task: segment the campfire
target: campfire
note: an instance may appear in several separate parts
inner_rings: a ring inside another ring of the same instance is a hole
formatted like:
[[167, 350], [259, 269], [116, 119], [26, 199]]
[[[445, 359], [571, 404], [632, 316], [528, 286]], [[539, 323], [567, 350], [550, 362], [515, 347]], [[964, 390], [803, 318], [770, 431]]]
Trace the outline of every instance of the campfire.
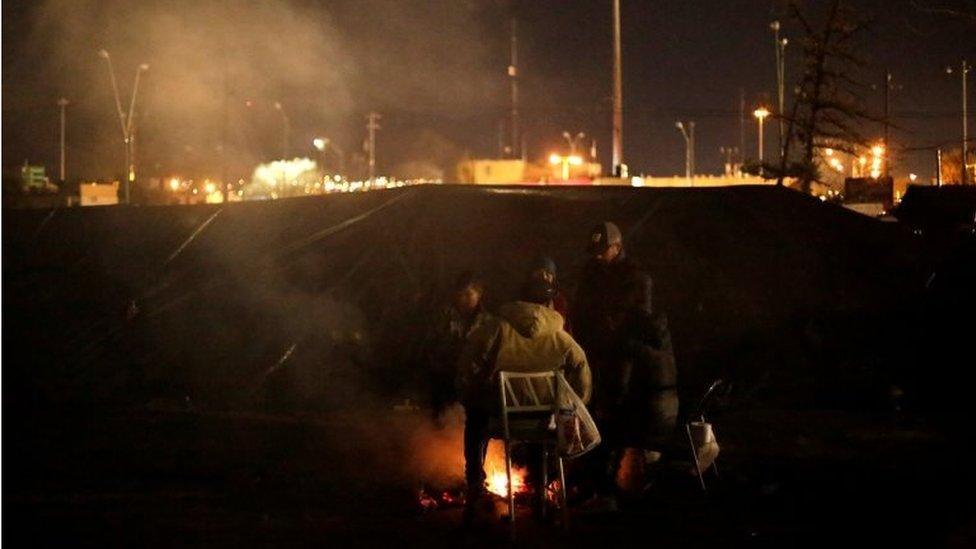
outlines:
[[[489, 444], [485, 465], [486, 479], [486, 487], [489, 492], [501, 497], [508, 497], [508, 483], [505, 468], [504, 445], [499, 441], [492, 440]], [[458, 484], [450, 489], [434, 490], [428, 487], [422, 487], [418, 495], [418, 502], [423, 512], [465, 505], [465, 492], [462, 484]], [[512, 470], [512, 481], [516, 498], [529, 493], [530, 489], [526, 481], [527, 473], [525, 468], [513, 465]]]
[[[505, 464], [504, 444], [500, 441], [492, 440], [489, 444], [485, 465], [488, 491], [502, 497], [508, 497], [508, 485]], [[515, 494], [526, 493], [529, 489], [525, 481], [527, 473], [524, 468], [513, 465], [512, 470], [512, 482]]]

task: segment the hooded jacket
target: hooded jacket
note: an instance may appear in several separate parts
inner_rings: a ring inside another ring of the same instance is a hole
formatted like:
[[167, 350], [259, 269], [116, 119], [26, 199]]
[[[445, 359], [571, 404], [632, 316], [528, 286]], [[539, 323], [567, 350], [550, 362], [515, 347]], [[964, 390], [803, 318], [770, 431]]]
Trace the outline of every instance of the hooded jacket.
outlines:
[[459, 359], [457, 378], [458, 393], [466, 406], [497, 407], [497, 371], [534, 372], [561, 371], [572, 388], [585, 403], [589, 400], [591, 392], [591, 375], [584, 351], [564, 329], [564, 319], [558, 312], [546, 306], [519, 301], [502, 305], [497, 316], [472, 333]]

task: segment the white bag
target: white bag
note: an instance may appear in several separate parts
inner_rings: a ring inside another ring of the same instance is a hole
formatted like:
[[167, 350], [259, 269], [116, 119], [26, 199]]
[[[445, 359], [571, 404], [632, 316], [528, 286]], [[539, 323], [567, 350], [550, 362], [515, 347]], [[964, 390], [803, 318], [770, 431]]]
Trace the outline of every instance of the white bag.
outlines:
[[698, 421], [696, 422], [691, 422], [689, 427], [691, 436], [698, 462], [699, 468], [704, 471], [715, 462], [720, 452], [720, 448], [715, 437], [712, 424]]
[[585, 454], [597, 446], [601, 441], [601, 437], [596, 425], [583, 402], [562, 375], [557, 375], [557, 381], [559, 388], [560, 401], [558, 405], [558, 412], [555, 418], [558, 450], [562, 457], [575, 457]]

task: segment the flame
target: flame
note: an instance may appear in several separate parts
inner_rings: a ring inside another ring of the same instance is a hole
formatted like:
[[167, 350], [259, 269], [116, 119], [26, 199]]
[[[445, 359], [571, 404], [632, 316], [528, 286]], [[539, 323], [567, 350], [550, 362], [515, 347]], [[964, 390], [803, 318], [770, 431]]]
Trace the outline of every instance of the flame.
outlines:
[[[508, 497], [508, 484], [505, 466], [504, 444], [499, 441], [493, 439], [489, 444], [485, 465], [488, 492], [504, 497]], [[527, 472], [525, 468], [512, 466], [512, 485], [516, 494], [526, 492], [528, 488], [526, 484]]]

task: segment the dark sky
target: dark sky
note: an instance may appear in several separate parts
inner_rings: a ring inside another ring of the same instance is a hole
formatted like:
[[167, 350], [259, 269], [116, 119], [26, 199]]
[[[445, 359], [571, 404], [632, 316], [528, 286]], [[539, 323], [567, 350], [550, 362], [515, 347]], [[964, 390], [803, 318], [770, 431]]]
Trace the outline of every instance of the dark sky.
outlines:
[[[523, 112], [530, 157], [540, 158], [562, 145], [561, 131], [583, 131], [596, 138], [604, 165], [609, 162], [611, 37], [610, 0], [366, 0], [218, 1], [50, 0], [25, 2], [3, 1], [3, 165], [6, 173], [28, 159], [57, 173], [58, 96], [68, 97], [68, 176], [109, 178], [122, 170], [122, 144], [105, 61], [96, 54], [103, 47], [111, 52], [124, 101], [128, 97], [135, 68], [142, 61], [151, 65], [140, 86], [138, 117], [140, 157], [144, 175], [220, 175], [218, 145], [224, 140], [233, 176], [247, 176], [255, 163], [280, 156], [283, 125], [273, 103], [280, 100], [291, 120], [291, 155], [312, 155], [311, 137], [327, 134], [350, 151], [360, 151], [367, 111], [383, 113], [378, 149], [380, 171], [391, 171], [404, 161], [425, 160], [446, 165], [459, 155], [491, 156], [497, 153], [498, 123], [506, 116], [509, 15], [514, 11], [519, 19]], [[745, 92], [748, 110], [773, 96], [775, 73], [770, 20], [784, 19], [784, 36], [796, 38], [798, 29], [783, 13], [784, 0], [624, 0], [625, 158], [633, 173], [676, 174], [683, 170], [683, 140], [673, 125], [677, 119], [697, 121], [699, 172], [720, 172], [720, 145], [739, 145], [739, 89]], [[963, 55], [976, 62], [974, 23], [920, 10], [918, 4], [974, 11], [972, 1], [850, 0], [875, 22], [863, 39], [863, 52], [872, 65], [856, 77], [880, 84], [884, 67], [890, 67], [897, 87], [892, 96], [895, 148], [920, 149], [959, 142], [961, 103], [959, 77], [945, 75], [946, 65], [957, 66]], [[919, 149], [895, 160], [896, 174], [912, 171], [926, 179], [934, 173], [934, 152]], [[787, 82], [795, 81], [798, 71], [797, 47], [789, 47]], [[746, 125], [746, 150], [754, 156], [757, 130], [751, 117]], [[881, 92], [865, 88], [868, 106], [880, 111]], [[768, 125], [767, 154], [775, 148], [774, 130]], [[810, 1], [807, 6], [815, 12], [827, 2]], [[880, 136], [880, 127], [865, 132]]]

